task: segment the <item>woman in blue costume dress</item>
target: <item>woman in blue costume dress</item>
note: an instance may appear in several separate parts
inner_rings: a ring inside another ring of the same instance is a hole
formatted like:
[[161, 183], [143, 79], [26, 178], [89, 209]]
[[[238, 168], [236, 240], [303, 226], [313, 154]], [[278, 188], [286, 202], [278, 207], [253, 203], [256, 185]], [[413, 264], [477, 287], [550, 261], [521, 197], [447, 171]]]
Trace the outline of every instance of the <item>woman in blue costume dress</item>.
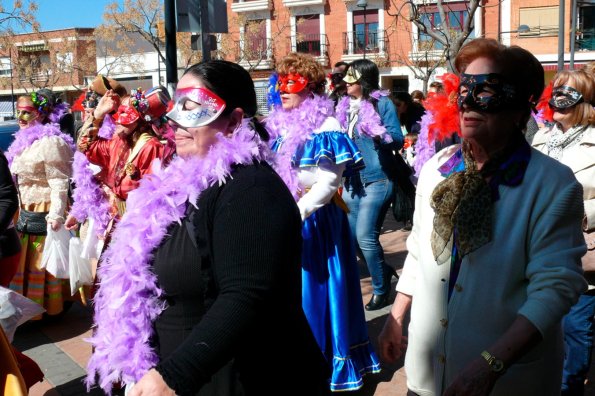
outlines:
[[322, 95], [325, 83], [325, 75], [320, 65], [310, 55], [291, 53], [282, 60], [278, 68], [281, 99], [281, 106], [274, 109], [267, 119], [266, 124], [274, 139], [273, 149], [277, 152], [275, 168], [287, 184], [297, 202], [303, 222], [302, 281], [302, 305], [313, 332], [332, 369], [331, 391], [358, 390], [363, 384], [362, 375], [381, 371], [378, 360], [369, 341], [363, 307], [355, 252], [346, 215], [346, 207], [337, 192], [344, 173], [362, 165], [361, 155], [354, 144], [342, 130], [337, 120], [333, 116], [333, 102]]

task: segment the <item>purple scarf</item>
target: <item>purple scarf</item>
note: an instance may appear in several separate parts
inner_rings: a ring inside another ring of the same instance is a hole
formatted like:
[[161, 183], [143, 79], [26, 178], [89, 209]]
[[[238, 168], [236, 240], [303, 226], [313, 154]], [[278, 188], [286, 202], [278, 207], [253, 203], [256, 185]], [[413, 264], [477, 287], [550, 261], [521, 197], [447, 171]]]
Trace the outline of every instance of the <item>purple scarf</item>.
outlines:
[[39, 139], [46, 137], [58, 136], [75, 152], [75, 146], [72, 137], [60, 131], [58, 125], [50, 123], [46, 124], [40, 124], [38, 123], [24, 129], [21, 129], [15, 133], [15, 138], [13, 142], [9, 147], [5, 154], [9, 164], [9, 168], [12, 164], [12, 161]]
[[[372, 138], [377, 137], [381, 137], [384, 141], [388, 143], [392, 142], [392, 137], [387, 132], [383, 124], [379, 115], [371, 102], [362, 98], [358, 115], [358, 130], [361, 134]], [[349, 111], [350, 97], [345, 95], [338, 103], [336, 111], [336, 116], [343, 128], [348, 129], [349, 127]], [[381, 90], [375, 90], [369, 95], [378, 101], [382, 96], [387, 96], [389, 91]]]
[[426, 111], [420, 121], [420, 131], [417, 142], [415, 143], [415, 147], [416, 157], [415, 155], [413, 166], [415, 170], [415, 176], [419, 177], [422, 167], [435, 153], [435, 137], [429, 135], [430, 125], [434, 122], [432, 113], [430, 111]]
[[[98, 235], [103, 235], [111, 218], [110, 213], [110, 206], [107, 198], [89, 167], [90, 163], [83, 153], [76, 152], [74, 156], [73, 167], [73, 180], [76, 186], [73, 192], [73, 198], [74, 202], [69, 213], [81, 222], [89, 217], [93, 219], [96, 225], [96, 231]], [[106, 117], [98, 133], [101, 138], [107, 139], [111, 139], [115, 130], [115, 125], [110, 115]]]
[[303, 101], [298, 108], [289, 110], [285, 110], [281, 107], [275, 107], [266, 119], [266, 126], [271, 135], [271, 139], [281, 139], [282, 141], [275, 157], [273, 167], [285, 182], [296, 201], [300, 192], [297, 172], [297, 168], [294, 168], [292, 162], [293, 157], [299, 147], [304, 144], [316, 129], [320, 128], [324, 121], [333, 115], [333, 109], [334, 105], [333, 101], [323, 96], [316, 95]]
[[127, 211], [115, 229], [112, 240], [102, 259], [98, 272], [100, 286], [94, 300], [95, 314], [95, 332], [88, 341], [93, 345], [94, 350], [87, 368], [88, 375], [86, 381], [88, 388], [95, 383], [97, 374], [100, 387], [109, 395], [114, 382], [120, 381], [126, 384], [140, 380], [144, 374], [158, 363], [158, 357], [149, 342], [153, 334], [153, 322], [166, 307], [155, 275], [151, 272], [152, 252], [161, 243], [170, 224], [183, 220], [188, 203], [195, 205], [200, 194], [209, 187], [224, 184], [231, 175], [233, 165], [270, 160], [271, 152], [267, 145], [260, 140], [257, 133], [245, 123], [229, 137], [217, 134], [218, 142], [212, 146], [206, 157], [175, 158], [166, 169], [161, 169], [160, 160], [153, 163], [153, 173], [142, 179], [139, 187], [128, 195]]

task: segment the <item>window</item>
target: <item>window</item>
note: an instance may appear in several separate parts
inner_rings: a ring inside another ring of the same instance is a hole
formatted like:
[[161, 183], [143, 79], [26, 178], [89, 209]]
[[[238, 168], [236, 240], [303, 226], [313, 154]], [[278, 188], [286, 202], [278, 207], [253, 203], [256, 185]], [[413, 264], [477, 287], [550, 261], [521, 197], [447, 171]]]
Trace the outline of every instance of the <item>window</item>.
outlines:
[[[437, 5], [419, 7], [419, 11], [421, 15], [421, 21], [428, 29], [438, 33], [444, 35], [446, 40], [450, 40], [450, 37], [456, 37], [462, 31], [469, 16], [466, 2], [459, 3], [443, 3], [443, 8], [447, 22], [443, 23]], [[419, 50], [440, 50], [444, 48], [443, 44], [437, 41], [427, 34], [419, 31]], [[472, 31], [470, 38], [474, 36]]]
[[266, 20], [256, 20], [247, 22], [244, 30], [243, 51], [242, 58], [246, 60], [254, 60], [267, 59], [267, 45], [266, 24]]
[[9, 57], [0, 57], [0, 77], [10, 77], [12, 73], [11, 72], [11, 61]]
[[296, 52], [307, 53], [316, 56], [321, 56], [321, 45], [320, 22], [320, 17], [317, 13], [316, 15], [308, 15], [296, 17], [296, 31], [297, 35], [296, 40]]
[[576, 48], [580, 51], [591, 51], [595, 50], [595, 6], [590, 5], [588, 6], [583, 6], [579, 8], [579, 19], [578, 17], [579, 25], [576, 34]]
[[71, 52], [68, 52], [64, 53], [56, 53], [56, 61], [58, 68], [63, 71], [68, 71], [72, 70], [73, 64], [73, 53]]
[[557, 36], [558, 32], [558, 24], [559, 6], [549, 6], [546, 7], [520, 8], [519, 25], [528, 25], [530, 30], [527, 32], [520, 32], [519, 35], [524, 37], [531, 36], [536, 37]]
[[357, 11], [353, 11], [354, 35], [354, 53], [364, 53], [364, 47], [366, 51], [373, 52], [378, 51], [379, 33], [378, 28], [378, 9], [371, 9], [373, 10]]
[[30, 80], [31, 81], [48, 81], [49, 77], [52, 73], [52, 64], [51, 64], [49, 51], [27, 51], [23, 52], [19, 51], [18, 60], [18, 71], [19, 79], [22, 81]]

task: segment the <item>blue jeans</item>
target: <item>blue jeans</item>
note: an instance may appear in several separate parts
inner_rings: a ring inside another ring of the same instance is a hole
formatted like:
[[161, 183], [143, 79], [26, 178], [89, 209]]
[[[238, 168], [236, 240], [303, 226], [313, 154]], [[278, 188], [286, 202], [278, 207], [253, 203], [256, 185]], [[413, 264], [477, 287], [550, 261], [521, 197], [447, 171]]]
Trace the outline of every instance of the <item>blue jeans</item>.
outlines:
[[584, 393], [584, 382], [590, 367], [592, 346], [593, 346], [593, 318], [595, 314], [595, 294], [583, 294], [565, 317], [563, 320], [565, 351], [565, 357], [563, 370], [562, 391], [562, 395], [567, 396], [582, 396]]
[[346, 185], [343, 191], [342, 196], [349, 209], [348, 218], [352, 236], [357, 243], [365, 260], [372, 279], [373, 293], [377, 295], [382, 295], [389, 292], [390, 281], [385, 285], [385, 272], [390, 270], [386, 267], [383, 249], [379, 240], [380, 231], [393, 194], [393, 182], [387, 179], [364, 184], [360, 183], [354, 183]]

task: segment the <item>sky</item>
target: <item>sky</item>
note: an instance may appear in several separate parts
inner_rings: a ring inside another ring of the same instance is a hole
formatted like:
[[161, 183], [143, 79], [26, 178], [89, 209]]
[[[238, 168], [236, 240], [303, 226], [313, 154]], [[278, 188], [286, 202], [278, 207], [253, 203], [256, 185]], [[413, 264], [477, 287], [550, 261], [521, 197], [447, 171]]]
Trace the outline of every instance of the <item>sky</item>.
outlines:
[[113, 2], [113, 0], [36, 0], [38, 7], [37, 15], [36, 16], [42, 31], [76, 27], [85, 28], [97, 27], [102, 22], [102, 18], [104, 11], [106, 5]]

